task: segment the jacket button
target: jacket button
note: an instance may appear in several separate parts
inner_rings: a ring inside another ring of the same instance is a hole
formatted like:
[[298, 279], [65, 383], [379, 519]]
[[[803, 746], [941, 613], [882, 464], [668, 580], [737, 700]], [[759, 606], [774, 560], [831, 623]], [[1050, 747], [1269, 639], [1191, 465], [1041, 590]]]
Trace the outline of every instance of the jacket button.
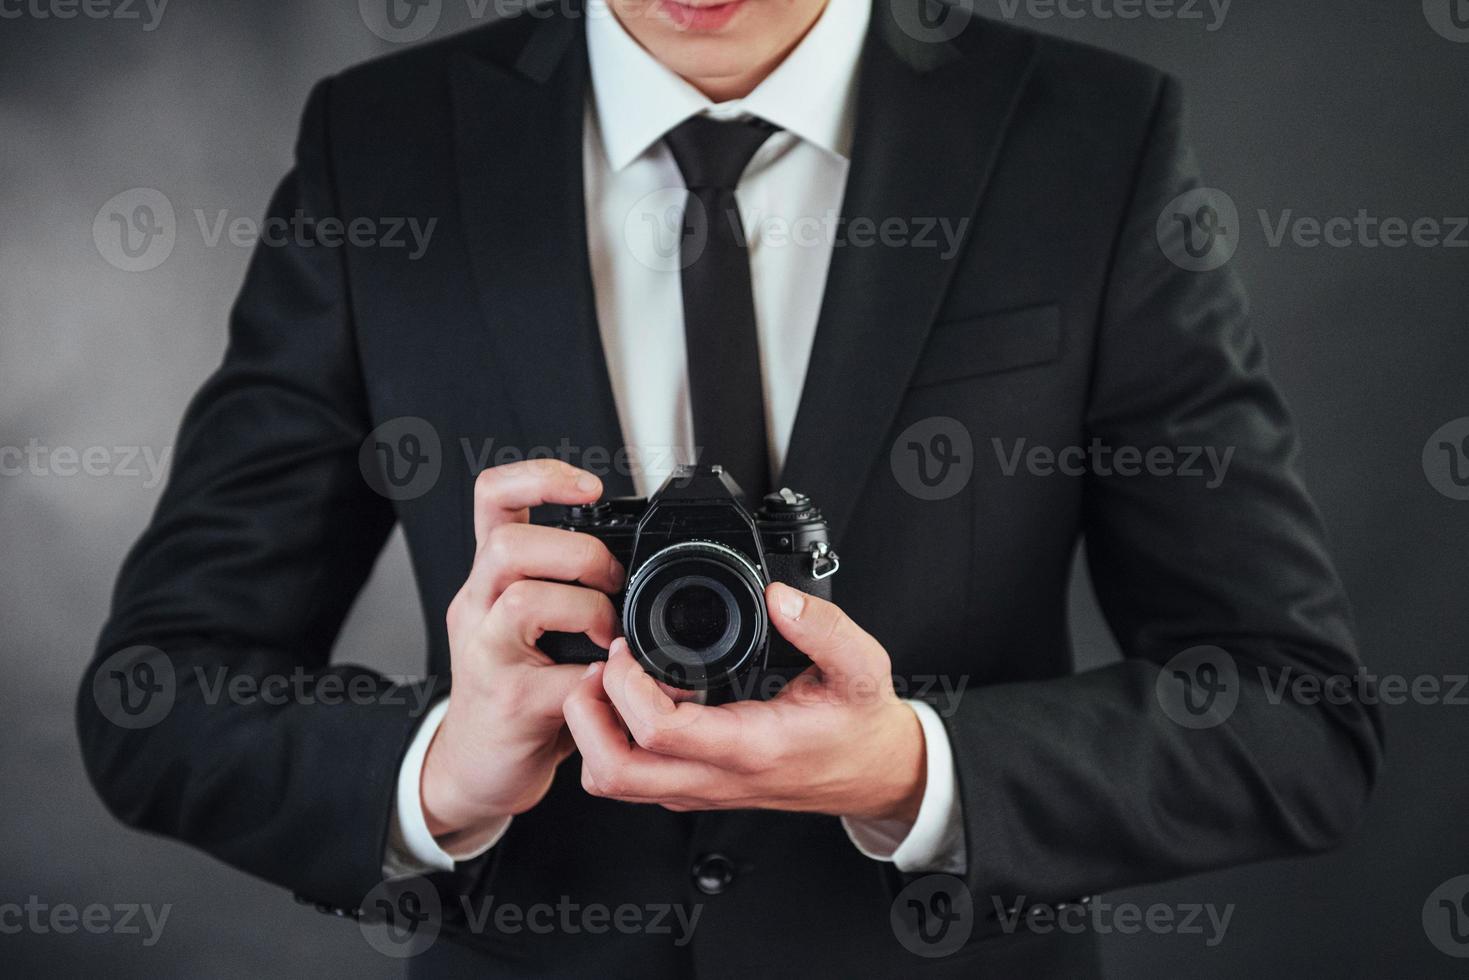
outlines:
[[723, 893], [735, 878], [735, 866], [730, 859], [721, 854], [712, 853], [700, 857], [695, 863], [692, 869], [692, 875], [695, 886], [703, 893], [711, 896]]

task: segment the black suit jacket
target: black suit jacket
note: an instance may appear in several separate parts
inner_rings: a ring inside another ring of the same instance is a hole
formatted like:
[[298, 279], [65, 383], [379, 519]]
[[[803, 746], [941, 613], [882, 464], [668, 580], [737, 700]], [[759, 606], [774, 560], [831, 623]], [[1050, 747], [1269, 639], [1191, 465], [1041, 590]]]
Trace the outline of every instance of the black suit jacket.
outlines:
[[[1377, 716], [1361, 703], [1271, 704], [1263, 683], [1283, 676], [1351, 674], [1357, 665], [1346, 602], [1294, 463], [1295, 437], [1230, 272], [1187, 273], [1164, 258], [1154, 234], [1164, 204], [1199, 183], [1182, 135], [1178, 86], [1157, 71], [1110, 54], [977, 19], [942, 44], [912, 38], [920, 0], [878, 3], [861, 70], [858, 121], [844, 216], [966, 222], [962, 250], [852, 243], [836, 248], [784, 479], [823, 505], [844, 561], [836, 599], [890, 651], [896, 675], [967, 678], [968, 690], [946, 723], [956, 756], [975, 918], [971, 941], [930, 971], [1095, 971], [1090, 937], [1004, 932], [996, 906], [1061, 900], [1335, 844], [1358, 818], [1380, 761]], [[188, 409], [160, 509], [125, 565], [95, 662], [137, 643], [165, 650], [178, 681], [172, 709], [157, 725], [132, 731], [113, 724], [84, 683], [78, 719], [88, 770], [113, 813], [133, 826], [178, 838], [328, 908], [355, 910], [378, 883], [399, 761], [419, 719], [388, 680], [328, 659], [339, 626], [395, 522], [405, 529], [429, 633], [428, 672], [447, 686], [446, 607], [472, 563], [472, 447], [618, 447], [623, 445], [597, 331], [587, 255], [580, 151], [587, 78], [582, 20], [575, 12], [514, 18], [354, 69], [317, 86], [305, 110], [296, 165], [269, 207], [273, 216], [438, 220], [425, 257], [390, 248], [260, 247], [233, 314], [226, 359]], [[490, 855], [437, 878], [450, 935], [418, 960], [420, 969], [499, 975], [719, 976], [896, 975], [920, 965], [889, 918], [903, 877], [854, 850], [835, 817], [743, 812], [691, 816], [587, 797], [572, 758], [543, 803], [520, 818]], [[453, 907], [460, 893], [507, 903], [704, 904], [693, 942], [677, 947], [668, 935], [467, 934]], [[1235, 450], [1224, 484], [1162, 476], [1004, 474], [991, 445], [1210, 446]], [[1239, 667], [1239, 705], [1222, 725], [1193, 730], [1172, 721], [1154, 690], [1164, 664], [1201, 643], [1225, 647]], [[905, 490], [888, 458], [897, 433], [929, 418], [952, 418], [974, 437], [973, 475], [958, 494], [927, 501]], [[425, 494], [397, 502], [373, 491], [358, 464], [369, 431], [400, 416], [424, 419], [441, 438], [441, 473]], [[301, 666], [315, 678], [355, 678], [385, 696], [349, 704], [209, 704], [194, 669], [284, 676]], [[1071, 557], [1083, 537], [1099, 597], [1126, 660], [1073, 676], [1065, 600]], [[690, 880], [691, 863], [711, 851], [730, 857], [736, 876], [722, 895], [702, 895]]]

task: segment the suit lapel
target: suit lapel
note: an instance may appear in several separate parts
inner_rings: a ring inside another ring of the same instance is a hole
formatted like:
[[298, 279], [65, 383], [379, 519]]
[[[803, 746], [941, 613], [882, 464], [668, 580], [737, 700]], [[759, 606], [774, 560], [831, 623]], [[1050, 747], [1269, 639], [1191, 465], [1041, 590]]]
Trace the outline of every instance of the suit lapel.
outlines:
[[898, 24], [932, 23], [932, 11], [919, 11], [929, 0], [877, 2], [860, 73], [855, 141], [842, 213], [850, 242], [835, 248], [813, 349], [781, 484], [799, 488], [820, 504], [840, 541], [874, 462], [885, 457], [884, 443], [958, 260], [941, 247], [857, 245], [857, 220], [879, 227], [885, 219], [902, 218], [916, 234], [924, 220], [947, 220], [954, 227], [973, 220], [1030, 66], [1034, 43], [1029, 37], [976, 18], [964, 25], [965, 36], [950, 42], [919, 41]]
[[[523, 450], [569, 446], [615, 453], [624, 446], [598, 329], [587, 243], [581, 146], [587, 79], [583, 18], [564, 13], [528, 20], [523, 43], [501, 58], [461, 55], [451, 69], [456, 133], [456, 168], [463, 223], [475, 281], [496, 357], [497, 379], [510, 393]], [[631, 480], [616, 468], [603, 478], [609, 494], [631, 494]]]

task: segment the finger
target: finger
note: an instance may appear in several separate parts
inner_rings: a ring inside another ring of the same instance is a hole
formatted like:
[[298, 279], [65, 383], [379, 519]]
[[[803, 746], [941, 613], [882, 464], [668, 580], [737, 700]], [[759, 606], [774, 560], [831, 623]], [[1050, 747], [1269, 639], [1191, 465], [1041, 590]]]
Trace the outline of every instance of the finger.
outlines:
[[[563, 704], [585, 673], [585, 667], [578, 664], [537, 664], [527, 666], [516, 675], [513, 685], [513, 696], [517, 703], [517, 710], [541, 720], [561, 722], [563, 715]], [[562, 759], [572, 747], [568, 744], [567, 752], [560, 755]]]
[[706, 762], [723, 769], [746, 771], [754, 759], [762, 758], [768, 738], [762, 726], [747, 726], [756, 730], [746, 735], [741, 714], [729, 707], [704, 705], [688, 700], [676, 701], [644, 669], [632, 656], [624, 639], [618, 638], [609, 649], [609, 658], [603, 674], [603, 689], [638, 746], [657, 754]]
[[556, 459], [534, 459], [484, 469], [476, 479], [474, 491], [474, 524], [477, 550], [483, 546], [491, 529], [502, 523], [527, 521], [529, 508], [547, 503], [568, 504], [584, 504], [596, 501], [602, 493], [602, 482], [594, 475]]
[[604, 664], [594, 663], [587, 669], [563, 704], [565, 721], [581, 753], [584, 788], [594, 795], [636, 802], [660, 802], [664, 800], [704, 800], [712, 802], [723, 798], [722, 787], [731, 782], [728, 775], [701, 763], [655, 755], [629, 742], [626, 734], [602, 683]]
[[847, 680], [877, 674], [890, 675], [891, 670], [886, 653], [878, 642], [855, 623], [835, 604], [807, 594], [782, 583], [774, 583], [767, 589], [767, 601], [772, 622], [780, 633], [799, 650], [807, 655], [826, 677]]
[[507, 586], [486, 617], [486, 626], [493, 638], [506, 642], [490, 644], [495, 649], [518, 644], [523, 648], [532, 648], [546, 631], [556, 631], [585, 634], [600, 647], [607, 648], [618, 631], [617, 615], [609, 597], [601, 592], [570, 584], [524, 579]]
[[491, 528], [484, 544], [478, 551], [464, 588], [472, 608], [487, 610], [511, 583], [526, 578], [574, 582], [612, 594], [621, 589], [624, 578], [623, 568], [600, 539], [593, 535], [545, 526], [517, 523], [507, 523]]

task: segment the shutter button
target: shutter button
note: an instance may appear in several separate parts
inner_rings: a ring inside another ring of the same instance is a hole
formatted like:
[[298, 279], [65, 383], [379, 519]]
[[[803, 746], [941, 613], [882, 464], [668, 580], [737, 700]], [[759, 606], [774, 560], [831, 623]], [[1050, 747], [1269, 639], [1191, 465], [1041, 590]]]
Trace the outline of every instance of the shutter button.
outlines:
[[723, 893], [735, 878], [735, 866], [730, 859], [721, 854], [712, 853], [700, 857], [695, 863], [692, 869], [692, 874], [695, 886], [703, 893], [711, 896]]

